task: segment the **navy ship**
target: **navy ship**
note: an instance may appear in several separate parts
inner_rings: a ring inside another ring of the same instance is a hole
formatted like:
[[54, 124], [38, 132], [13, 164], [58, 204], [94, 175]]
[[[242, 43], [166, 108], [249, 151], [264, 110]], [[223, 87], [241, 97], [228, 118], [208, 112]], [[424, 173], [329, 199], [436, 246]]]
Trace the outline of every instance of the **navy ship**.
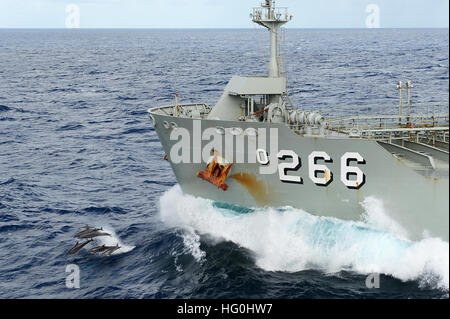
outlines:
[[266, 0], [250, 14], [252, 21], [270, 32], [270, 63], [266, 74], [259, 76], [233, 76], [215, 106], [211, 108], [205, 104], [179, 104], [177, 94], [173, 105], [151, 108], [148, 112], [174, 173], [184, 193], [217, 201], [252, 207], [270, 206], [275, 207], [293, 206], [320, 216], [330, 216], [344, 220], [361, 220], [364, 209], [363, 202], [368, 198], [375, 198], [382, 202], [389, 218], [405, 230], [405, 236], [412, 241], [427, 237], [439, 237], [447, 241], [449, 237], [449, 124], [448, 103], [441, 114], [430, 103], [428, 113], [411, 113], [410, 91], [413, 85], [409, 81], [396, 83], [400, 98], [397, 115], [326, 117], [319, 112], [295, 107], [288, 94], [287, 79], [280, 55], [280, 36], [283, 26], [294, 18], [286, 8], [277, 8], [272, 0]]

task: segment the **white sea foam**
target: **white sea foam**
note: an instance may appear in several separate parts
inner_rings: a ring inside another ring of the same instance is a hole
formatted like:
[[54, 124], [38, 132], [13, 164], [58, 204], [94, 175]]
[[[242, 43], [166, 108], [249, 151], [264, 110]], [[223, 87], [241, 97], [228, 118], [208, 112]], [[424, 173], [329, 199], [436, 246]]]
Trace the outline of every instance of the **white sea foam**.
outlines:
[[449, 291], [449, 243], [436, 238], [428, 238], [418, 242], [413, 242], [403, 239], [406, 231], [389, 219], [380, 202], [370, 198], [363, 203], [367, 213], [363, 222], [342, 221], [334, 218], [313, 216], [301, 210], [287, 207], [282, 209], [264, 208], [241, 214], [230, 208], [220, 208], [211, 201], [182, 194], [180, 186], [175, 186], [163, 195], [160, 201], [160, 215], [163, 222], [171, 227], [179, 227], [186, 231], [185, 245], [195, 258], [202, 259], [204, 255], [199, 246], [199, 237], [192, 234], [208, 235], [220, 240], [231, 241], [252, 251], [255, 255], [255, 263], [264, 270], [294, 272], [309, 269], [315, 269], [330, 273], [346, 270], [354, 271], [362, 274], [379, 273], [390, 275], [404, 281], [416, 280], [425, 285], [439, 288]]
[[186, 231], [185, 231], [182, 236], [184, 246], [185, 246], [187, 252], [191, 254], [198, 262], [202, 262], [203, 261], [206, 254], [205, 252], [201, 250], [200, 245], [200, 237], [194, 230], [190, 229]]
[[367, 197], [361, 204], [365, 210], [364, 214], [362, 216], [362, 220], [369, 226], [379, 230], [391, 233], [403, 238], [408, 238], [408, 233], [403, 227], [390, 217], [386, 213], [386, 211], [381, 200], [377, 199], [373, 197]]

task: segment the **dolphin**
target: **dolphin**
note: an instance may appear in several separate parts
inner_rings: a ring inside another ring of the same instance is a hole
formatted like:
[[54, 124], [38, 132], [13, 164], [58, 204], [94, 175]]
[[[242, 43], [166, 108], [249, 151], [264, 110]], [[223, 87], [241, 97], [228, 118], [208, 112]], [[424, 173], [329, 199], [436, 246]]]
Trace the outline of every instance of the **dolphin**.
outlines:
[[89, 233], [96, 231], [101, 231], [104, 229], [100, 228], [94, 228], [87, 225], [85, 226], [80, 228], [80, 232], [77, 233], [74, 237], [80, 238], [84, 238], [80, 236], [83, 236]]
[[84, 232], [81, 233], [76, 235], [77, 238], [85, 239], [89, 239], [97, 237], [106, 236], [112, 236], [108, 233], [100, 231], [103, 229], [95, 229], [90, 231]]
[[96, 247], [90, 249], [89, 252], [94, 254], [110, 249], [111, 247], [104, 245]]
[[71, 255], [75, 254], [85, 246], [94, 240], [92, 239], [90, 239], [82, 243], [77, 242], [74, 247], [69, 250], [66, 255]]
[[117, 243], [116, 246], [109, 247], [101, 256], [103, 257], [108, 256], [112, 256], [110, 255], [116, 251], [121, 248]]

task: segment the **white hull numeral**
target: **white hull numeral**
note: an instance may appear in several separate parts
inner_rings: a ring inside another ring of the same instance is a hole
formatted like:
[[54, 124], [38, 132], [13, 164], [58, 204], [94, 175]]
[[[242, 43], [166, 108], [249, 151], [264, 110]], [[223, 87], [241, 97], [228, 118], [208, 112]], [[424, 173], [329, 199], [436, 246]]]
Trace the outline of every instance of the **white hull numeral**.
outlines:
[[[346, 152], [341, 158], [341, 180], [347, 187], [355, 189], [359, 189], [361, 187], [365, 184], [365, 175], [359, 167], [349, 166], [351, 161], [355, 161], [359, 164], [365, 164], [365, 160], [359, 153], [351, 152]], [[351, 176], [356, 176], [356, 179], [350, 179]]]
[[278, 167], [279, 171], [279, 177], [282, 182], [302, 184], [303, 182], [302, 178], [299, 176], [286, 175], [288, 171], [298, 171], [301, 166], [301, 160], [297, 154], [293, 151], [289, 150], [283, 150], [278, 153], [278, 158], [283, 161], [289, 157], [293, 159], [291, 163], [279, 163]]
[[261, 165], [268, 165], [269, 163], [269, 159], [268, 154], [265, 150], [261, 149], [256, 150], [257, 160]]
[[[317, 164], [317, 160], [322, 160], [327, 163], [333, 162], [331, 158], [326, 152], [321, 152], [315, 151], [309, 155], [309, 161], [308, 159], [309, 167], [309, 177], [316, 185], [325, 186], [331, 183], [333, 179], [333, 175], [329, 168], [325, 165], [321, 164]], [[325, 176], [321, 177], [317, 177], [318, 173], [321, 173]]]
[[[366, 183], [366, 176], [359, 167], [354, 166], [350, 166], [351, 162], [355, 162], [358, 164], [366, 164], [365, 160], [358, 152], [346, 152], [341, 158], [341, 173], [340, 178], [342, 183], [349, 188], [354, 189], [359, 189]], [[329, 186], [333, 181], [333, 172], [324, 164], [318, 162], [321, 161], [324, 163], [333, 163], [332, 159], [326, 152], [320, 151], [313, 151], [308, 158], [308, 164], [309, 168], [308, 173], [310, 180], [318, 186]], [[300, 170], [301, 166], [301, 159], [293, 150], [283, 150], [278, 153], [278, 159], [283, 162], [279, 162], [278, 167], [279, 177], [282, 182], [289, 183], [303, 184], [303, 180], [301, 176], [292, 175], [292, 172], [296, 172]], [[264, 150], [260, 149], [257, 154], [258, 163], [265, 166], [268, 162], [268, 157]], [[285, 162], [289, 158], [293, 160], [290, 162]]]

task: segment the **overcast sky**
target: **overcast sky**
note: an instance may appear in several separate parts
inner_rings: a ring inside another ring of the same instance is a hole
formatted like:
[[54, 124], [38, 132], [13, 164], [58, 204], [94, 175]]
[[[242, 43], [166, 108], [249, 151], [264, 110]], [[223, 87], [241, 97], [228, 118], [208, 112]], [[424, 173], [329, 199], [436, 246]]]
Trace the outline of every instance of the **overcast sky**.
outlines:
[[[251, 8], [259, 5], [262, 0], [70, 0], [0, 0], [0, 28], [11, 27], [39, 27], [64, 28], [75, 21], [75, 25], [84, 28], [240, 28], [253, 27], [248, 16]], [[368, 16], [378, 13], [373, 11], [365, 12], [369, 5], [374, 4], [379, 8], [379, 26], [384, 28], [411, 27], [440, 27], [449, 28], [449, 0], [278, 0], [276, 5], [289, 7], [295, 17], [288, 27], [301, 28], [365, 28]], [[76, 4], [76, 11], [70, 4]], [[76, 16], [79, 9], [79, 20]]]

